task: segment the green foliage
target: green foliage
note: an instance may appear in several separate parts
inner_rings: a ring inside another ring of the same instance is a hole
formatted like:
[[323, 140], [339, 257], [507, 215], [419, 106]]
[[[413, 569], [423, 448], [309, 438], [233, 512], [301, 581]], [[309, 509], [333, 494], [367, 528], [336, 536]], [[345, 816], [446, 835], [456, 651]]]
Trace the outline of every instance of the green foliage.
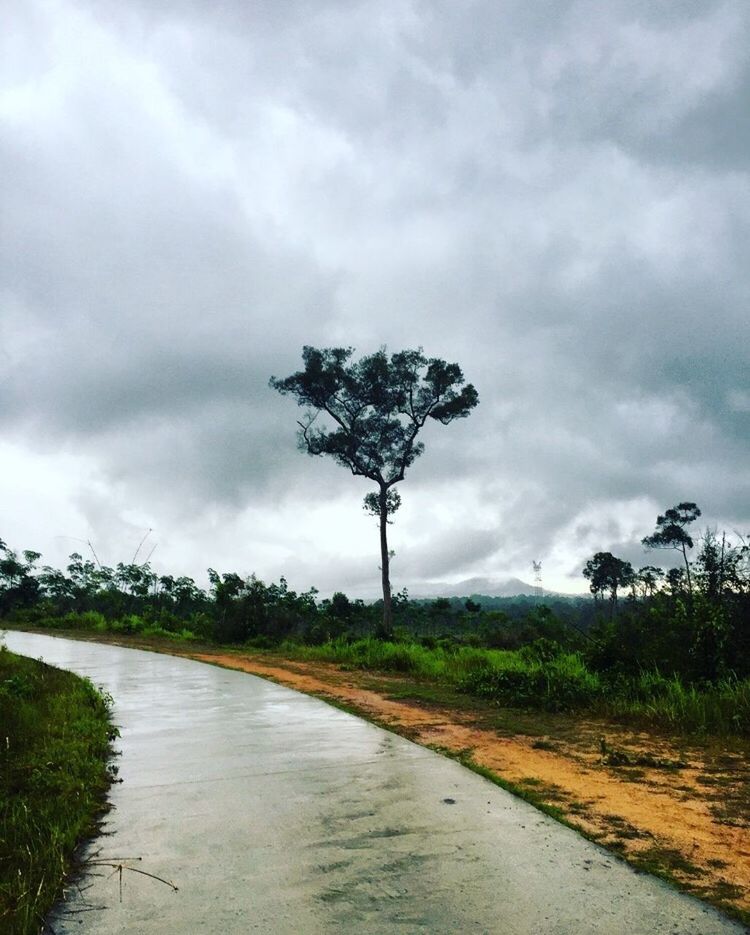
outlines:
[[19, 558], [17, 553], [0, 540], [0, 617], [13, 609], [28, 607], [34, 604], [38, 598], [39, 590], [39, 582], [33, 573], [35, 564], [40, 557], [40, 553], [26, 549], [22, 554], [24, 559]]
[[524, 657], [522, 650], [511, 660], [507, 660], [503, 666], [489, 665], [470, 674], [459, 682], [459, 689], [507, 705], [536, 708], [552, 711], [564, 711], [591, 708], [600, 697], [603, 690], [602, 682], [596, 674], [588, 671], [582, 659], [576, 654], [560, 655], [545, 661]]
[[649, 548], [670, 548], [682, 550], [693, 547], [693, 541], [687, 531], [687, 527], [701, 515], [701, 511], [694, 502], [681, 502], [676, 506], [665, 511], [663, 515], [657, 517], [655, 532], [642, 540], [643, 545]]
[[[363, 499], [363, 508], [369, 515], [379, 517], [381, 512], [380, 493], [377, 491], [367, 493]], [[401, 496], [395, 488], [389, 488], [385, 494], [385, 515], [390, 516], [396, 513], [402, 504]]]
[[676, 675], [665, 677], [655, 670], [640, 672], [633, 676], [622, 674], [611, 677], [591, 670], [580, 654], [562, 652], [552, 641], [541, 640], [519, 651], [505, 651], [459, 646], [454, 643], [425, 645], [413, 642], [393, 643], [370, 638], [353, 641], [340, 638], [318, 646], [304, 646], [291, 641], [281, 644], [280, 651], [293, 658], [334, 662], [346, 667], [403, 674], [445, 685], [505, 706], [552, 711], [586, 712], [595, 715], [604, 715], [636, 725], [661, 727], [675, 732], [750, 735], [750, 679], [727, 678], [716, 684], [687, 685]]
[[279, 583], [267, 586], [254, 576], [244, 579], [233, 573], [221, 575], [209, 569], [215, 600], [215, 611], [213, 637], [217, 642], [240, 643], [262, 636], [276, 644], [292, 635], [304, 638], [307, 634], [313, 643], [328, 637], [329, 633], [336, 630], [336, 624], [330, 619], [326, 628], [326, 621], [320, 620], [315, 598], [315, 589], [299, 594], [289, 589], [286, 580], [282, 577]]
[[595, 598], [599, 595], [609, 592], [611, 602], [614, 606], [617, 599], [618, 589], [630, 586], [634, 580], [634, 572], [631, 564], [616, 557], [609, 552], [597, 552], [592, 559], [587, 562], [583, 570], [583, 574], [590, 582], [590, 589]]
[[611, 716], [625, 720], [656, 725], [672, 731], [696, 733], [750, 735], [750, 679], [740, 680], [732, 675], [715, 683], [685, 684], [676, 674], [666, 678], [656, 671], [647, 671], [632, 679], [620, 680], [607, 695], [603, 706], [604, 712]]
[[111, 778], [107, 768], [111, 742], [116, 734], [109, 721], [108, 699], [97, 692], [89, 681], [39, 662], [13, 655], [0, 645], [0, 903], [0, 930], [8, 935], [30, 935], [39, 931], [45, 914], [60, 891], [68, 865], [78, 841], [91, 830], [97, 813], [102, 809], [104, 793]]
[[669, 509], [664, 514], [657, 517], [655, 532], [643, 538], [642, 543], [647, 549], [673, 549], [681, 551], [684, 561], [688, 588], [688, 592], [692, 595], [692, 585], [690, 564], [687, 555], [687, 551], [693, 548], [693, 540], [687, 531], [687, 527], [701, 515], [701, 511], [694, 502], [684, 501]]
[[545, 637], [541, 637], [524, 646], [519, 652], [519, 657], [530, 662], [544, 663], [551, 662], [559, 658], [563, 655], [563, 648], [555, 641]]
[[[270, 386], [283, 394], [291, 396], [309, 412], [300, 426], [300, 446], [310, 454], [331, 456], [355, 475], [366, 477], [387, 487], [403, 479], [405, 471], [423, 452], [423, 445], [415, 441], [428, 418], [447, 424], [457, 418], [465, 417], [478, 404], [478, 394], [471, 384], [464, 385], [464, 378], [459, 365], [434, 358], [429, 359], [419, 350], [407, 350], [388, 356], [384, 348], [352, 363], [353, 348], [318, 349], [305, 345], [303, 352], [304, 369], [284, 379], [271, 378]], [[327, 426], [314, 423], [321, 412], [329, 417], [331, 423]]]
[[[738, 546], [709, 529], [703, 534], [696, 562], [690, 562], [687, 552], [696, 544], [686, 528], [702, 513], [694, 502], [684, 501], [657, 517], [656, 531], [642, 540], [647, 548], [675, 549], [683, 554], [684, 568], [669, 568], [666, 573], [653, 566], [644, 566], [632, 577], [618, 578], [618, 568], [630, 565], [608, 553], [597, 553], [587, 564], [583, 573], [591, 582], [591, 589], [594, 594], [610, 589], [612, 600], [608, 620], [602, 619], [590, 630], [591, 644], [587, 650], [588, 662], [602, 672], [635, 674], [644, 669], [678, 674], [684, 682], [717, 682], [734, 673], [740, 676], [750, 675], [750, 574], [750, 551], [743, 540]], [[616, 586], [631, 584], [632, 590], [623, 610], [615, 614]]]

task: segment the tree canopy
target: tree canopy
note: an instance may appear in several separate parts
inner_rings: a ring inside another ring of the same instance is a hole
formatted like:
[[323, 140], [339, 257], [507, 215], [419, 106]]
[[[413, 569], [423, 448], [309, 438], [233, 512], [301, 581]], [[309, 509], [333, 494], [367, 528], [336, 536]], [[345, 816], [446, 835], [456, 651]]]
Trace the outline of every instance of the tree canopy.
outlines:
[[590, 582], [590, 589], [594, 597], [608, 591], [613, 605], [616, 601], [619, 588], [631, 585], [634, 579], [634, 573], [631, 563], [616, 557], [611, 552], [597, 552], [586, 564], [583, 570], [583, 574]]
[[694, 544], [692, 537], [687, 532], [687, 526], [701, 516], [701, 511], [694, 502], [684, 500], [657, 517], [655, 532], [643, 538], [641, 543], [648, 549], [656, 549], [661, 548], [678, 550], [682, 552], [686, 570], [689, 592], [692, 592], [692, 582], [690, 566], [687, 556], [687, 550], [692, 548]]
[[[406, 469], [424, 452], [424, 445], [415, 439], [429, 419], [445, 424], [468, 415], [478, 402], [477, 390], [470, 384], [464, 385], [464, 377], [458, 364], [424, 356], [422, 350], [405, 350], [388, 356], [385, 348], [352, 363], [353, 348], [319, 349], [305, 345], [302, 354], [305, 368], [284, 379], [271, 378], [270, 385], [281, 393], [295, 397], [299, 405], [307, 408], [306, 416], [299, 422], [301, 447], [312, 455], [329, 455], [355, 475], [363, 476], [386, 488], [404, 479]], [[325, 426], [318, 421], [324, 413], [332, 423]]]

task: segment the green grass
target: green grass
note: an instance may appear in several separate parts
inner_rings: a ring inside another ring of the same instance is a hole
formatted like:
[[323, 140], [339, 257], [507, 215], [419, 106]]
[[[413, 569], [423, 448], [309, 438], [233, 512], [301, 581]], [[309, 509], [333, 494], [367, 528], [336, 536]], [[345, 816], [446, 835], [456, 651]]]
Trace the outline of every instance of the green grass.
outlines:
[[585, 712], [637, 726], [656, 727], [675, 733], [750, 736], [750, 679], [727, 678], [715, 684], [687, 685], [676, 676], [666, 677], [657, 672], [644, 672], [635, 677], [612, 680], [588, 668], [578, 653], [563, 653], [547, 659], [535, 658], [533, 652], [485, 649], [470, 647], [426, 647], [416, 642], [387, 642], [369, 638], [355, 641], [340, 639], [317, 646], [306, 646], [290, 642], [282, 644], [278, 651], [287, 658], [338, 663], [344, 667], [402, 674], [500, 705], [553, 712]]
[[685, 685], [676, 675], [668, 678], [653, 672], [644, 672], [639, 677], [617, 685], [617, 690], [609, 694], [603, 703], [604, 712], [611, 717], [643, 723], [653, 723], [668, 730], [716, 735], [727, 734], [750, 736], [750, 679], [724, 679], [714, 684]]
[[160, 637], [180, 641], [193, 641], [198, 638], [194, 632], [184, 627], [179, 630], [168, 630], [156, 623], [148, 621], [136, 614], [128, 614], [109, 620], [101, 613], [94, 611], [73, 612], [57, 616], [45, 616], [35, 620], [33, 624], [34, 628], [47, 629], [62, 631], [85, 631], [94, 634], [102, 634], [109, 633], [127, 635], [138, 635], [146, 637]]
[[96, 817], [103, 811], [105, 792], [112, 778], [107, 764], [116, 732], [109, 719], [109, 701], [88, 681], [73, 674], [11, 653], [0, 645], [0, 930], [7, 935], [28, 935], [39, 932], [45, 915], [60, 892], [78, 843], [95, 828]]
[[457, 684], [474, 673], [489, 668], [501, 670], [528, 665], [521, 652], [461, 646], [428, 648], [416, 642], [391, 642], [368, 638], [350, 641], [344, 637], [316, 646], [307, 646], [292, 642], [282, 643], [279, 649], [281, 653], [297, 659], [329, 661], [353, 668], [408, 674], [420, 678]]

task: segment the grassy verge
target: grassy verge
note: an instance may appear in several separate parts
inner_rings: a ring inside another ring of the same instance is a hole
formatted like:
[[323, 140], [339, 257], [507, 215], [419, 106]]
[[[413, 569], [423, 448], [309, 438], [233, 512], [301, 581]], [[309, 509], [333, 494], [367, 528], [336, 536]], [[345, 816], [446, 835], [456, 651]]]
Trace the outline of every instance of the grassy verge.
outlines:
[[283, 643], [280, 650], [285, 657], [314, 661], [326, 661], [364, 670], [403, 673], [505, 706], [554, 712], [577, 711], [635, 726], [655, 727], [671, 732], [720, 736], [750, 736], [750, 679], [727, 678], [712, 684], [686, 685], [676, 676], [667, 677], [652, 671], [628, 678], [610, 678], [588, 669], [583, 659], [576, 653], [538, 654], [533, 646], [517, 651], [507, 651], [466, 647], [444, 648], [427, 648], [417, 643], [394, 643], [364, 639], [353, 642], [338, 640], [315, 646]]
[[109, 702], [88, 680], [30, 659], [14, 655], [0, 645], [0, 930], [7, 935], [29, 935], [40, 931], [46, 913], [60, 893], [79, 841], [94, 829], [97, 816], [102, 812], [105, 792], [111, 780], [108, 762], [115, 733], [109, 718]]

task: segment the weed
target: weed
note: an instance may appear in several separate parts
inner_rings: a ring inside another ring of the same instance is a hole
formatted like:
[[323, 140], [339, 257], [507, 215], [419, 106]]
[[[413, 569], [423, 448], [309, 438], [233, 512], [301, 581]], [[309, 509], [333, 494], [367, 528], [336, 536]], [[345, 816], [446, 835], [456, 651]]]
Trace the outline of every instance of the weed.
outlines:
[[720, 881], [707, 888], [706, 895], [720, 901], [727, 900], [737, 900], [742, 898], [745, 894], [744, 889], [740, 886], [724, 881]]
[[610, 747], [607, 743], [606, 738], [601, 737], [599, 743], [601, 755], [601, 762], [605, 765], [619, 767], [631, 767], [636, 766], [670, 770], [682, 769], [688, 766], [686, 761], [655, 757], [648, 753], [631, 754], [624, 750]]
[[58, 895], [78, 842], [93, 829], [96, 816], [103, 810], [104, 794], [111, 780], [107, 765], [111, 741], [116, 733], [110, 721], [107, 701], [88, 680], [33, 660], [13, 655], [0, 645], [0, 720], [3, 735], [0, 747], [0, 930], [9, 935], [28, 935], [38, 932], [46, 912]]
[[687, 859], [679, 851], [655, 845], [632, 856], [632, 862], [641, 869], [672, 879], [679, 877], [697, 878], [701, 876], [703, 871]]

